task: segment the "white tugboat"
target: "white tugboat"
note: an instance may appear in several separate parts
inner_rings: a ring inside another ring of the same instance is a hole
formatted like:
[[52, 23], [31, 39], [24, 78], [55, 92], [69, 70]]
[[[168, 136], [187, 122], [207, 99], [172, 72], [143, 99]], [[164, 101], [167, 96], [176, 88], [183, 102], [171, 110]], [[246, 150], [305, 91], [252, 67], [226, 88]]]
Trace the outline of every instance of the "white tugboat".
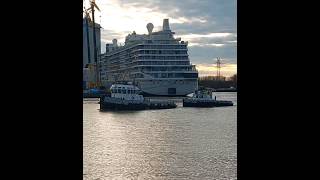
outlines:
[[111, 93], [111, 97], [105, 96], [101, 97], [100, 100], [100, 110], [108, 110], [112, 109], [119, 110], [134, 110], [155, 109], [168, 109], [177, 107], [177, 106], [174, 102], [170, 101], [163, 101], [155, 103], [145, 99], [142, 95], [140, 95], [141, 91], [139, 88], [131, 84], [113, 84], [110, 89]]
[[183, 99], [183, 107], [214, 107], [229, 106], [233, 106], [233, 102], [231, 101], [226, 101], [216, 100], [216, 96], [215, 95], [213, 99], [212, 91], [206, 90], [198, 90], [194, 92], [192, 97]]

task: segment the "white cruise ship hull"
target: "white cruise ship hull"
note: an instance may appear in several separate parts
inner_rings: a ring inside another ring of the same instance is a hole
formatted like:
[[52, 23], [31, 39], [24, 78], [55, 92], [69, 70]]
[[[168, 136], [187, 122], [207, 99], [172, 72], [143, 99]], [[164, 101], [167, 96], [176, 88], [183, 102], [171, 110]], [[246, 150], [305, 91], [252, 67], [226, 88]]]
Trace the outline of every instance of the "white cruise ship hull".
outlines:
[[136, 81], [138, 86], [142, 92], [148, 95], [167, 96], [184, 96], [194, 92], [197, 89], [198, 85], [197, 80], [188, 80], [182, 79], [184, 80], [140, 80]]

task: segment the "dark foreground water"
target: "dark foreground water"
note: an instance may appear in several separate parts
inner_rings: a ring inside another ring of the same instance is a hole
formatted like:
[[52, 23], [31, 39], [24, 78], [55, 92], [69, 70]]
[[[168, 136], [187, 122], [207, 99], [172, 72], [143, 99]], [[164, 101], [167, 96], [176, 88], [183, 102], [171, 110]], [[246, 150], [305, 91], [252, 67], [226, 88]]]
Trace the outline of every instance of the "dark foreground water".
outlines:
[[177, 109], [162, 110], [128, 111], [114, 112], [102, 112], [98, 111], [99, 105], [97, 100], [83, 100], [83, 106], [84, 110], [83, 115], [83, 159], [83, 178], [87, 180], [130, 179], [236, 179], [237, 171], [237, 122], [236, 107], [237, 94], [235, 92], [217, 93], [217, 99], [232, 100], [236, 105], [232, 107], [206, 108], [183, 108], [180, 102]]

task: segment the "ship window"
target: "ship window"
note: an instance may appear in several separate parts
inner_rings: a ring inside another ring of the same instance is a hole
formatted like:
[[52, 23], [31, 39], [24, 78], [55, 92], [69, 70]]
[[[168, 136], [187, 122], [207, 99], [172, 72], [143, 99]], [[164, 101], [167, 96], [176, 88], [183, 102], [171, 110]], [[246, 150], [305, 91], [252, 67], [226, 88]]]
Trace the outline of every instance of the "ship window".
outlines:
[[198, 76], [198, 74], [196, 73], [186, 73], [182, 76], [185, 78], [197, 78]]
[[176, 88], [168, 88], [168, 94], [172, 94], [170, 95], [176, 94]]

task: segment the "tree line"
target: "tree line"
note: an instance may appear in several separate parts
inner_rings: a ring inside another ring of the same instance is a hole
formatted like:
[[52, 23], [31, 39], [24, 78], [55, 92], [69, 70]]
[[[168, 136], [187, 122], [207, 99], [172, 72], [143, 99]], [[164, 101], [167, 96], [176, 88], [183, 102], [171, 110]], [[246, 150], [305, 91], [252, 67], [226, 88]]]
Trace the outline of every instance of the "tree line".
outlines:
[[232, 87], [237, 88], [237, 74], [232, 75], [234, 76], [229, 77], [219, 76], [221, 77], [213, 76], [206, 76], [200, 77], [198, 78], [198, 82], [199, 86], [204, 87], [217, 89], [224, 88], [228, 88]]

